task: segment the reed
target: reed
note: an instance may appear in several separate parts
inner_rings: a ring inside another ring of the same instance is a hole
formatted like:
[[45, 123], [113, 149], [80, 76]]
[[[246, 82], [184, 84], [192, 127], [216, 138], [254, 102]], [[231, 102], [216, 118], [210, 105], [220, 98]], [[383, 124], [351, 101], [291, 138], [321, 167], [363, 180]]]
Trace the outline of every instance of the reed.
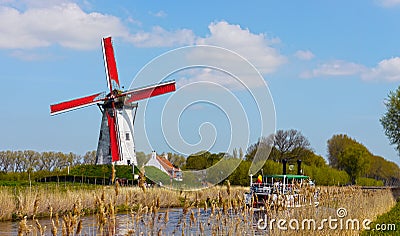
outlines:
[[[118, 229], [116, 217], [118, 210], [122, 208], [122, 213], [130, 216], [125, 235], [165, 235], [169, 234], [190, 235], [252, 235], [256, 234], [283, 235], [358, 235], [360, 230], [339, 230], [333, 231], [328, 229], [314, 230], [291, 230], [283, 231], [275, 228], [267, 232], [259, 229], [255, 226], [260, 218], [266, 216], [270, 219], [296, 219], [300, 221], [311, 218], [320, 221], [331, 216], [336, 217], [336, 209], [345, 208], [348, 213], [347, 218], [367, 219], [375, 220], [376, 216], [388, 211], [394, 206], [395, 201], [389, 189], [372, 191], [367, 191], [357, 187], [320, 187], [318, 190], [320, 194], [320, 204], [317, 208], [310, 206], [288, 209], [285, 206], [283, 197], [278, 200], [282, 202], [262, 212], [255, 212], [245, 205], [243, 194], [248, 188], [232, 186], [228, 183], [224, 186], [219, 186], [195, 192], [181, 192], [160, 188], [150, 188], [145, 190], [139, 187], [122, 187], [118, 185], [88, 189], [63, 189], [40, 187], [32, 189], [20, 189], [0, 188], [0, 196], [9, 202], [0, 204], [8, 205], [9, 212], [1, 212], [4, 220], [12, 216], [21, 216], [19, 226], [18, 235], [40, 234], [45, 233], [46, 228], [40, 224], [40, 217], [46, 216], [50, 218], [51, 224], [48, 228], [49, 234], [56, 235], [59, 231], [63, 235], [112, 235], [116, 234]], [[81, 218], [84, 214], [95, 214], [97, 228], [94, 232], [84, 227]], [[181, 213], [180, 218], [171, 223], [171, 217], [167, 209], [173, 207], [181, 207]], [[315, 190], [306, 187], [302, 190], [306, 197], [311, 198]]]

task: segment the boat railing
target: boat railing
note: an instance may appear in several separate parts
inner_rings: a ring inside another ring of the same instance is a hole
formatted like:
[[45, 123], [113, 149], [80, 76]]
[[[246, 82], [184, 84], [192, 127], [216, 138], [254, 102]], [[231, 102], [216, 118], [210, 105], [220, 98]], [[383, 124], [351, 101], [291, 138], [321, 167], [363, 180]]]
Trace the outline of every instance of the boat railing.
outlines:
[[251, 185], [251, 190], [258, 193], [272, 193], [273, 187], [273, 185], [268, 183], [253, 183], [252, 187]]
[[276, 193], [281, 193], [285, 194], [290, 193], [298, 193], [299, 191], [293, 184], [289, 184], [275, 183], [276, 184], [268, 183], [253, 183], [251, 187], [252, 192], [259, 193], [271, 193], [269, 194]]

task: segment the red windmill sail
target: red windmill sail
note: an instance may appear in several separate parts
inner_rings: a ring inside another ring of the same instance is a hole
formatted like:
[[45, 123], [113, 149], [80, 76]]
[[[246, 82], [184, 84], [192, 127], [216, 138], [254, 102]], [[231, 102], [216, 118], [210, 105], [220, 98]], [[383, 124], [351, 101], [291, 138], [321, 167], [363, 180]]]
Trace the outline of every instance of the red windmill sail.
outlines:
[[50, 113], [51, 115], [55, 115], [60, 113], [65, 112], [76, 109], [95, 104], [102, 102], [105, 100], [105, 92], [100, 92], [102, 93], [98, 93], [84, 97], [63, 102], [56, 104], [50, 106]]
[[112, 162], [118, 161], [120, 160], [120, 156], [119, 141], [117, 128], [116, 121], [117, 117], [116, 116], [116, 112], [112, 114], [108, 114], [110, 113], [106, 111], [107, 118], [109, 130], [110, 138], [110, 146], [111, 152]]
[[176, 90], [175, 85], [175, 81], [168, 81], [162, 83], [148, 86], [132, 90], [129, 90], [121, 94], [121, 96], [127, 96], [126, 102], [124, 103], [130, 103], [147, 98], [153, 97], [156, 96], [175, 91]]
[[103, 38], [102, 42], [103, 50], [104, 61], [105, 65], [107, 80], [108, 86], [111, 93], [114, 90], [119, 90], [120, 88], [117, 69], [116, 64], [113, 47], [112, 44], [111, 37], [106, 37], [108, 38]]

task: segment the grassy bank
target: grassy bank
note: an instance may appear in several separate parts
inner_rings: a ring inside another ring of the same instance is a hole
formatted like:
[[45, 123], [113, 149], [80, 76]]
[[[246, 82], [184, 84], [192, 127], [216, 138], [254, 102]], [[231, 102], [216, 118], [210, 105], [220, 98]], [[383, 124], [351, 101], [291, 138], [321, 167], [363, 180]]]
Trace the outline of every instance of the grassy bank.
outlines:
[[371, 230], [363, 232], [362, 236], [392, 235], [400, 235], [400, 199], [398, 199], [397, 204], [388, 212], [377, 217], [377, 218], [370, 226]]

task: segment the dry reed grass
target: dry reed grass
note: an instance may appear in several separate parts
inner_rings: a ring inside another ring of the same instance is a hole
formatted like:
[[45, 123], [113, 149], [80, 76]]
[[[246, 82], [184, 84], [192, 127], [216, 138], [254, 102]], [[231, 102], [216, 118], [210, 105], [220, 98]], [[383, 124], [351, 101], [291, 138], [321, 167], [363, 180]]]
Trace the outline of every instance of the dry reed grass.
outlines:
[[[98, 188], [92, 190], [80, 189], [61, 191], [49, 191], [41, 187], [29, 190], [11, 191], [5, 188], [0, 188], [0, 196], [8, 202], [0, 204], [8, 204], [10, 212], [2, 212], [3, 220], [13, 214], [21, 216], [18, 235], [41, 235], [44, 230], [39, 221], [30, 219], [38, 215], [43, 216], [46, 211], [51, 219], [50, 232], [54, 235], [60, 232], [64, 235], [79, 235], [84, 231], [81, 218], [85, 212], [96, 214], [97, 235], [114, 235], [117, 230], [116, 216], [118, 209], [131, 217], [125, 235], [163, 235], [167, 234], [182, 235], [245, 235], [266, 234], [267, 232], [256, 228], [257, 220], [264, 215], [257, 215], [245, 205], [243, 194], [247, 189], [243, 187], [232, 187], [228, 182], [226, 187], [219, 186], [196, 192], [181, 192], [160, 188], [145, 189], [138, 187], [122, 187], [118, 185]], [[396, 204], [390, 190], [363, 190], [357, 187], [320, 187], [320, 204], [317, 209], [313, 207], [305, 207], [294, 209], [268, 210], [261, 213], [275, 219], [295, 219], [300, 220], [312, 218], [319, 221], [330, 216], [336, 216], [336, 209], [341, 207], [347, 210], [349, 218], [366, 219], [374, 220], [376, 216], [387, 211]], [[358, 235], [360, 230], [339, 230], [333, 231], [328, 229], [316, 230], [283, 231], [275, 228], [268, 235]], [[171, 226], [169, 211], [160, 211], [161, 208], [170, 208], [173, 207], [182, 207], [182, 213], [177, 223]], [[36, 227], [27, 223], [32, 222]], [[62, 216], [60, 221], [58, 215]]]
[[[223, 187], [217, 187], [198, 192], [179, 192], [162, 188], [155, 188], [147, 189], [145, 193], [140, 187], [119, 187], [118, 185], [112, 186], [98, 187], [93, 189], [81, 188], [68, 188], [53, 186], [44, 186], [29, 188], [0, 187], [0, 220], [22, 219], [25, 215], [29, 218], [40, 218], [57, 212], [60, 214], [73, 210], [73, 204], [79, 200], [83, 210], [89, 213], [95, 211], [96, 200], [95, 196], [100, 196], [103, 194], [106, 196], [112, 196], [114, 206], [119, 206], [123, 209], [137, 208], [139, 204], [149, 206], [158, 199], [161, 208], [176, 207], [181, 207], [184, 199], [190, 202], [203, 202], [208, 199], [217, 199], [228, 195]], [[231, 193], [242, 195], [246, 188], [242, 187], [234, 187]], [[219, 196], [219, 192], [224, 193]]]

